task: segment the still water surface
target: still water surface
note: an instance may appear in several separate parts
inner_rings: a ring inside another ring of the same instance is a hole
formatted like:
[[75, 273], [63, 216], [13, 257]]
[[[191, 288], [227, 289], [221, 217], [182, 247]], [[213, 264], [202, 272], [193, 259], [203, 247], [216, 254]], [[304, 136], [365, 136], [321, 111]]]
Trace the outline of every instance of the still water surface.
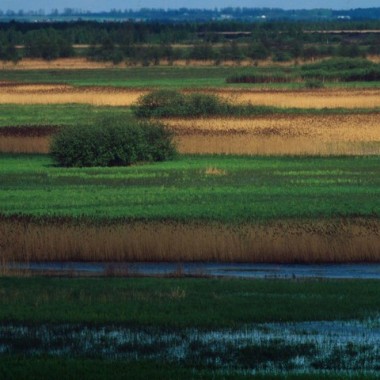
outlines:
[[110, 275], [115, 274], [128, 276], [185, 276], [247, 278], [320, 278], [343, 279], [380, 279], [380, 264], [320, 264], [316, 265], [310, 264], [260, 264], [238, 263], [145, 263], [138, 262], [134, 263], [97, 263], [67, 262], [63, 263], [57, 262], [53, 262], [41, 263], [34, 262], [26, 264], [13, 264], [12, 268], [24, 270], [50, 272], [58, 274], [68, 272], [82, 274], [105, 275]]

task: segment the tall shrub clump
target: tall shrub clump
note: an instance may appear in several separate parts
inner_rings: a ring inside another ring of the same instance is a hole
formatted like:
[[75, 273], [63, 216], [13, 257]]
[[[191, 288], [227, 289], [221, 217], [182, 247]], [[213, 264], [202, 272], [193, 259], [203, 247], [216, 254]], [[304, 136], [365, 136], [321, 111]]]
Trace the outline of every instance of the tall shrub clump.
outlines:
[[140, 161], [162, 161], [172, 158], [175, 153], [175, 148], [172, 140], [173, 136], [172, 132], [159, 122], [140, 122], [133, 119], [124, 119], [109, 116], [100, 118], [90, 125], [78, 125], [62, 129], [53, 139], [50, 151], [53, 158], [59, 166], [70, 167], [113, 166], [127, 166]]
[[136, 116], [141, 117], [190, 117], [205, 117], [215, 115], [228, 115], [231, 109], [231, 105], [219, 96], [211, 94], [194, 93], [192, 94], [183, 94], [179, 92], [171, 90], [157, 90], [141, 97], [138, 101], [136, 105], [132, 108]]

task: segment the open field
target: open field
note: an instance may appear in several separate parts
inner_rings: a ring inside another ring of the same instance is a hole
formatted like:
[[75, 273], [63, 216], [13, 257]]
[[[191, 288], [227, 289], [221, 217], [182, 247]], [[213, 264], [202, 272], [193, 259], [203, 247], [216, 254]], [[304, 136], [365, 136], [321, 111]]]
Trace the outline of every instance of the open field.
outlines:
[[4, 216], [27, 215], [38, 217], [88, 217], [98, 219], [149, 220], [200, 220], [232, 222], [259, 221], [293, 218], [379, 217], [379, 156], [315, 158], [305, 157], [183, 156], [172, 161], [124, 167], [102, 168], [74, 168], [68, 169], [56, 167], [48, 156], [38, 155], [1, 155], [2, 167], [0, 174], [0, 211]]
[[178, 148], [181, 153], [194, 154], [247, 154], [270, 155], [286, 154], [295, 155], [359, 155], [380, 154], [380, 119], [377, 114], [358, 115], [282, 115], [260, 116], [252, 118], [213, 118], [189, 120], [185, 119], [168, 119], [164, 122], [175, 131]]
[[[299, 91], [287, 91], [223, 89], [224, 90], [210, 90], [206, 92], [222, 96], [235, 104], [243, 104], [250, 103], [254, 105], [272, 106], [283, 108], [314, 108], [318, 109], [327, 108], [380, 108], [380, 90], [374, 89], [356, 89], [344, 90], [328, 89], [309, 91], [305, 90]], [[66, 85], [36, 84], [24, 84], [10, 85], [0, 86], [0, 104], [69, 104], [73, 103], [82, 104], [90, 104], [100, 106], [129, 106], [135, 103], [141, 95], [147, 94], [147, 90], [128, 89], [105, 87], [74, 87]]]
[[103, 87], [102, 88], [86, 87], [81, 88], [64, 85], [51, 85], [34, 84], [30, 85], [8, 85], [0, 87], [0, 104], [23, 104], [27, 105], [32, 104], [88, 104], [100, 106], [129, 106], [135, 103], [141, 95], [146, 94], [146, 91], [132, 90], [127, 90]]
[[242, 280], [205, 279], [103, 278], [59, 278], [33, 277], [31, 278], [0, 278], [0, 319], [2, 323], [42, 323], [117, 324], [174, 328], [244, 328], [247, 324], [262, 323], [347, 320], [377, 318], [379, 314], [379, 281], [324, 281]]
[[[190, 65], [181, 67], [160, 66], [89, 69], [76, 69], [68, 68], [64, 70], [60, 67], [55, 69], [5, 70], [0, 70], [0, 81], [2, 85], [6, 83], [45, 84], [69, 85], [79, 87], [108, 87], [145, 89], [166, 88], [182, 90], [187, 89], [227, 88], [232, 89], [280, 89], [284, 90], [305, 89], [305, 83], [298, 81], [287, 83], [260, 83], [256, 84], [226, 83], [227, 78], [233, 76], [251, 75], [254, 73], [269, 76], [278, 74], [279, 70], [290, 70], [286, 68], [282, 69], [278, 67], [256, 67], [207, 66], [199, 67]], [[325, 83], [326, 88], [342, 89], [347, 88], [353, 89], [358, 88], [379, 88], [379, 81], [369, 81], [345, 82], [334, 81]]]
[[[41, 126], [45, 127], [73, 125], [80, 124], [82, 125], [90, 123], [100, 115], [106, 115], [112, 112], [113, 115], [117, 115], [121, 117], [126, 117], [131, 114], [131, 109], [124, 107], [101, 107], [83, 104], [79, 104], [33, 105], [2, 104], [0, 107], [0, 134], [5, 135], [11, 135], [11, 133], [4, 133], [3, 127], [12, 127], [10, 126], [24, 127], [35, 126], [42, 132]], [[361, 111], [366, 112], [366, 110]]]
[[339, 262], [379, 261], [379, 163], [379, 157], [286, 158], [195, 156], [183, 157], [171, 162], [111, 168], [63, 169], [55, 167], [47, 156], [2, 155], [0, 202], [3, 261], [58, 260], [115, 261], [182, 260], [190, 261], [201, 260], [268, 262]]
[[368, 89], [364, 90], [358, 89], [343, 90], [329, 89], [323, 89], [310, 91], [306, 90], [298, 91], [273, 91], [269, 90], [265, 91], [243, 90], [224, 90], [216, 91], [215, 93], [232, 101], [237, 104], [250, 103], [256, 105], [272, 106], [284, 108], [294, 107], [295, 108], [315, 108], [319, 109], [326, 108], [374, 108], [380, 106], [380, 91], [376, 89]]
[[[255, 117], [239, 118], [167, 119], [162, 121], [174, 131], [176, 144], [180, 153], [192, 154], [295, 155], [371, 155], [380, 153], [380, 119], [377, 113], [342, 114], [333, 115], [291, 114], [259, 115]], [[76, 122], [86, 124], [99, 114], [105, 114], [111, 110], [106, 107], [85, 107], [74, 106], [37, 106], [35, 111], [32, 106], [8, 106], [3, 106], [3, 113], [0, 119], [7, 127], [0, 127], [0, 152], [15, 153], [48, 153], [52, 134], [56, 133], [60, 127], [52, 125], [71, 125]], [[118, 107], [115, 112], [125, 117], [129, 114], [128, 110]]]
[[6, 352], [0, 359], [0, 372], [5, 379], [43, 378], [61, 368], [60, 376], [82, 373], [84, 377], [94, 374], [94, 378], [108, 378], [102, 375], [112, 367], [113, 378], [128, 374], [137, 379], [148, 375], [154, 378], [199, 379], [357, 379], [374, 379], [377, 372], [377, 361], [380, 354], [376, 341], [379, 331], [378, 281], [292, 281], [270, 280], [261, 281], [200, 279], [40, 278], [0, 278], [0, 340]]

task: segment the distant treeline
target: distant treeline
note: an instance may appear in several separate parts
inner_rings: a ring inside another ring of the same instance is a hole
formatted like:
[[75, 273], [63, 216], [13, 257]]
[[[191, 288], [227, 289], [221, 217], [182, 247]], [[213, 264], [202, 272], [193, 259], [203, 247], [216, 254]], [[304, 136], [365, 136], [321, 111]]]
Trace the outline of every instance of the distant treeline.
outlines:
[[[0, 23], [0, 61], [16, 61], [24, 57], [39, 58], [50, 60], [65, 57], [83, 56], [93, 60], [118, 62], [127, 61], [131, 63], [158, 64], [162, 59], [171, 62], [177, 60], [213, 60], [216, 65], [226, 60], [240, 61], [247, 58], [256, 61], [269, 58], [274, 61], [305, 60], [334, 56], [343, 57], [364, 57], [369, 54], [380, 55], [380, 21], [344, 22], [276, 22], [254, 23], [226, 20], [227, 21], [170, 23], [156, 22], [110, 22], [102, 23], [91, 21], [44, 23], [12, 22]], [[74, 45], [83, 45], [75, 50]]]
[[4, 19], [43, 19], [56, 20], [64, 18], [70, 20], [81, 18], [89, 19], [142, 20], [173, 22], [194, 21], [227, 20], [251, 21], [282, 20], [298, 21], [303, 20], [320, 20], [324, 21], [339, 20], [369, 20], [380, 19], [380, 7], [374, 8], [364, 8], [345, 10], [317, 9], [305, 10], [307, 9], [287, 10], [276, 8], [264, 8], [229, 7], [218, 9], [190, 9], [186, 8], [174, 9], [156, 9], [144, 8], [139, 10], [125, 9], [112, 9], [107, 12], [91, 12], [80, 9], [70, 8], [66, 8], [60, 13], [56, 8], [46, 14], [44, 10], [30, 11], [24, 11], [0, 10], [0, 17]]

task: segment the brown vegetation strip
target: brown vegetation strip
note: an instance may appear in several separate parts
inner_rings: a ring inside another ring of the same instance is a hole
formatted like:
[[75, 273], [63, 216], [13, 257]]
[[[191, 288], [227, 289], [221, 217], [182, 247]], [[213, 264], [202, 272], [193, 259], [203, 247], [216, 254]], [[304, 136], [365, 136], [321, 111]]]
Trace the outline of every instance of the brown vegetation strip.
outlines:
[[177, 145], [180, 152], [194, 154], [201, 153], [222, 154], [299, 155], [335, 155], [339, 154], [358, 155], [380, 154], [380, 119], [377, 114], [357, 115], [278, 115], [241, 119], [216, 118], [191, 120], [181, 119], [164, 120], [175, 132]]
[[[42, 70], [89, 69], [125, 68], [127, 64], [124, 62], [115, 65], [111, 62], [100, 62], [90, 61], [85, 58], [76, 57], [78, 58], [65, 58], [49, 61], [41, 59], [34, 59], [24, 58], [16, 64], [11, 62], [1, 62], [0, 67], [4, 70]], [[287, 67], [292, 66], [296, 63], [293, 60], [285, 62], [274, 62], [270, 59], [260, 60], [245, 59], [240, 61], [223, 61], [219, 66], [252, 66], [253, 64], [268, 67]], [[200, 61], [196, 60], [175, 60], [173, 63], [166, 60], [161, 60], [159, 65], [166, 66], [185, 66], [194, 67], [215, 66], [215, 60], [204, 60]], [[379, 62], [379, 55], [371, 55], [366, 58], [374, 62]], [[190, 45], [174, 44], [173, 48], [185, 48]], [[314, 63], [321, 60], [304, 60], [301, 64]], [[77, 48], [85, 48], [89, 45], [76, 45]], [[214, 44], [214, 46], [220, 47], [223, 44]], [[142, 66], [142, 63], [132, 66]]]
[[23, 126], [22, 125], [18, 126], [8, 126], [0, 127], [0, 137], [4, 136], [9, 137], [44, 137], [48, 136], [49, 137], [53, 134], [58, 132], [62, 127], [58, 126], [46, 125], [41, 125], [31, 126], [27, 125]]
[[153, 222], [139, 222], [109, 225], [97, 225], [66, 221], [49, 221], [42, 223], [20, 218], [11, 220], [3, 218], [0, 223], [1, 258], [3, 262], [56, 261], [199, 261], [291, 263], [298, 262], [309, 263], [380, 262], [380, 220], [352, 219], [309, 221], [305, 220], [295, 221], [275, 221], [268, 224], [248, 224], [233, 226], [220, 224]]
[[124, 89], [108, 87], [74, 87], [63, 85], [10, 85], [8, 82], [6, 86], [0, 86], [0, 104], [89, 104], [99, 106], [107, 105], [110, 106], [129, 106], [136, 103], [139, 97], [148, 91]]
[[[199, 154], [247, 154], [270, 155], [365, 155], [380, 154], [380, 119], [378, 114], [353, 114], [349, 115], [281, 115], [263, 116], [251, 118], [226, 118], [184, 119], [168, 119], [163, 121], [175, 132], [175, 141], [180, 153]], [[0, 152], [48, 153], [49, 148], [50, 136], [58, 130], [59, 126], [26, 126], [24, 127], [6, 127], [0, 128]]]
[[[260, 90], [254, 89], [248, 90], [226, 88], [214, 90], [203, 90], [207, 92], [219, 95], [235, 104], [243, 104], [250, 103], [254, 105], [262, 105], [286, 108], [353, 108], [373, 108], [380, 107], [380, 89], [326, 89], [309, 91], [303, 90]], [[37, 84], [17, 84], [4, 81], [0, 88], [0, 104], [65, 104], [70, 103], [115, 106], [129, 106], [136, 103], [140, 96], [146, 94], [148, 90], [107, 87], [76, 87], [65, 85]]]
[[[93, 69], [124, 68], [127, 66], [142, 66], [142, 63], [136, 64], [129, 64], [124, 62], [115, 65], [111, 62], [100, 62], [90, 61], [85, 58], [65, 58], [49, 61], [38, 59], [32, 59], [24, 58], [16, 64], [11, 62], [1, 62], [0, 67], [4, 70], [42, 70]], [[262, 60], [257, 60], [245, 59], [238, 62], [231, 60], [224, 61], [219, 65], [231, 67], [240, 66], [252, 66], [254, 63], [260, 66], [292, 66], [295, 61], [281, 62], [274, 62], [270, 59]], [[160, 60], [160, 66], [205, 67], [215, 66], [215, 60], [175, 60], [174, 62], [166, 60]], [[174, 44], [173, 48], [187, 48], [189, 45]], [[219, 43], [215, 46], [221, 46]], [[86, 47], [86, 44], [81, 48]]]
[[313, 109], [334, 108], [373, 108], [380, 107], [380, 89], [334, 89], [308, 90], [263, 90], [222, 89], [218, 90], [211, 90], [207, 92], [218, 94], [235, 104], [240, 104], [249, 103], [255, 105], [273, 106], [283, 108], [309, 108]]

